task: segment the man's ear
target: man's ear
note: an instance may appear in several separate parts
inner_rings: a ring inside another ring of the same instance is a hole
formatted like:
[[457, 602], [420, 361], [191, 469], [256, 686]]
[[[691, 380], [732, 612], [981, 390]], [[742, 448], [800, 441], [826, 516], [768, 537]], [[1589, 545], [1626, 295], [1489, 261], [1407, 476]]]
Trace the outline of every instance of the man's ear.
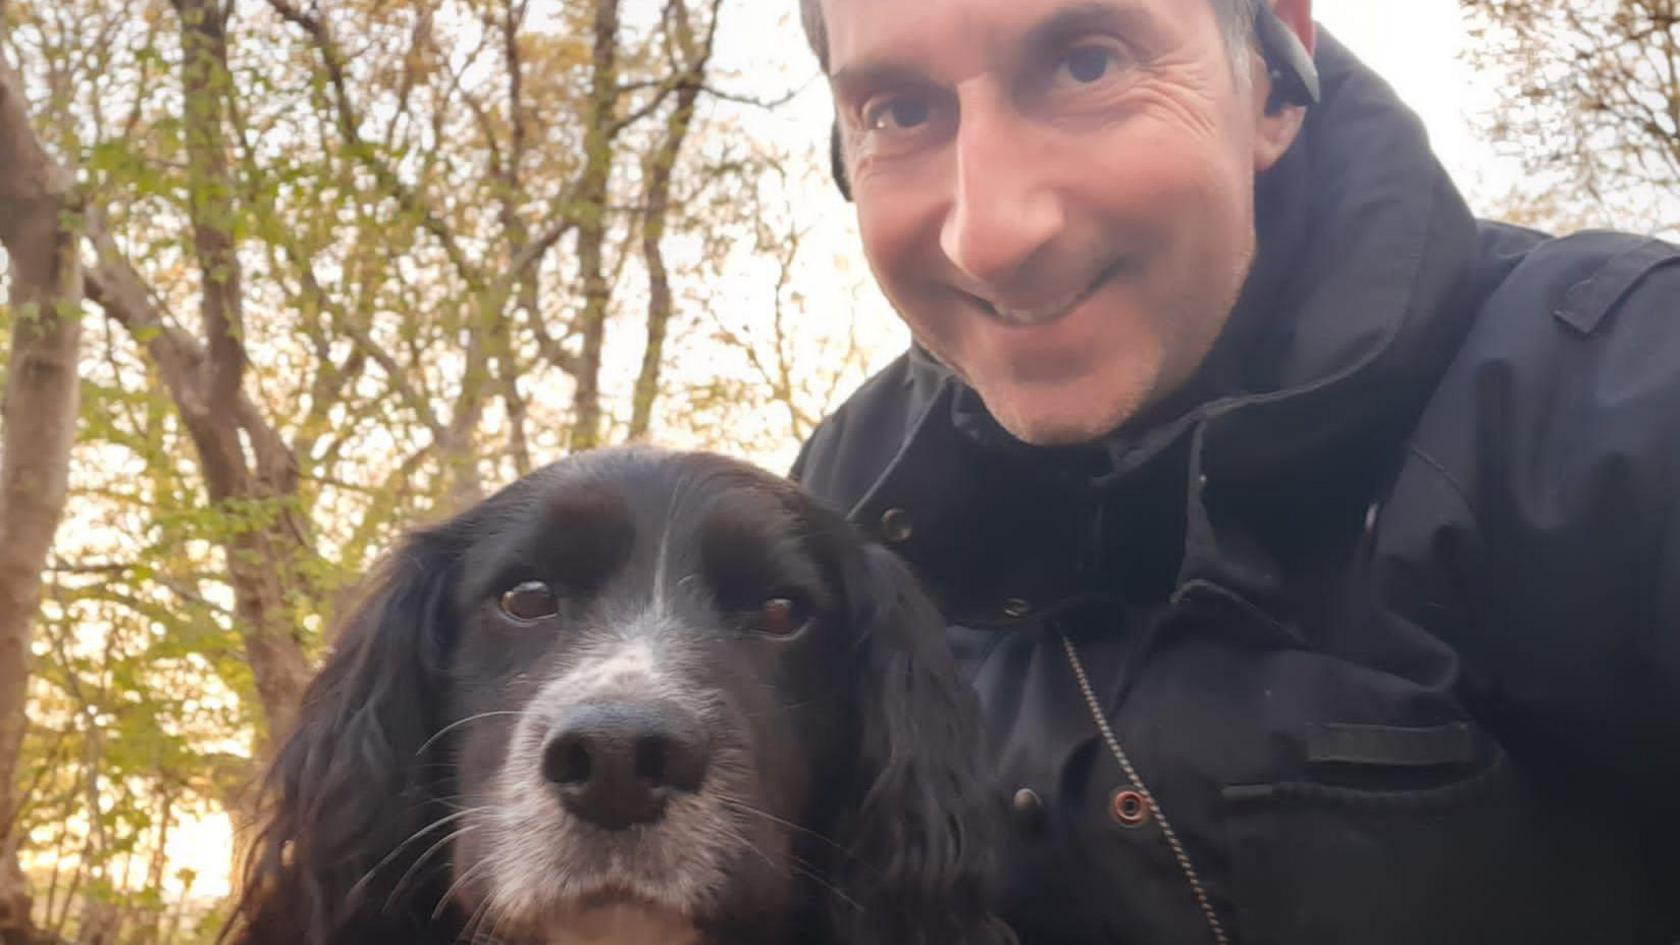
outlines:
[[1316, 43], [1316, 35], [1311, 13], [1311, 0], [1263, 0], [1264, 7], [1257, 13], [1255, 27], [1256, 55], [1251, 58], [1251, 85], [1256, 118], [1256, 130], [1253, 159], [1256, 173], [1266, 171], [1285, 153], [1296, 137], [1304, 120], [1306, 109], [1317, 102], [1319, 94], [1318, 78], [1311, 59]]
[[843, 198], [849, 203], [853, 200], [849, 179], [845, 165], [845, 157], [840, 125], [837, 117], [831, 128], [830, 149], [829, 158], [832, 177]]

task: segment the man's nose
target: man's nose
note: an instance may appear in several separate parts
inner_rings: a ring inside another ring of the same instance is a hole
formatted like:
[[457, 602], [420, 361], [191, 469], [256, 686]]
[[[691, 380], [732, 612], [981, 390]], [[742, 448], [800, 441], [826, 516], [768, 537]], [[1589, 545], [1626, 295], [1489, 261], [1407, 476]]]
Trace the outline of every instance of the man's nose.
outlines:
[[1064, 227], [1064, 208], [1048, 177], [1047, 156], [1037, 146], [1031, 128], [990, 103], [964, 110], [954, 141], [955, 171], [951, 201], [940, 233], [941, 247], [948, 259], [962, 272], [983, 286], [1003, 286]]

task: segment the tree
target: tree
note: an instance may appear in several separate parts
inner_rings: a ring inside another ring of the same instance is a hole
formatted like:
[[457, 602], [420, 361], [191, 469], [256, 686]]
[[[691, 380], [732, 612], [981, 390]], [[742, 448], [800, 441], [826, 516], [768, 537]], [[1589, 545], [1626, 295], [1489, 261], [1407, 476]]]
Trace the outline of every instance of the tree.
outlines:
[[77, 197], [71, 179], [40, 146], [29, 126], [18, 74], [0, 58], [0, 241], [9, 255], [10, 287], [7, 313], [11, 328], [0, 444], [0, 942], [27, 942], [30, 909], [18, 862], [20, 800], [13, 794], [24, 735], [33, 629], [41, 598], [41, 577], [66, 500], [71, 443], [75, 428], [82, 289], [76, 230]]
[[1460, 0], [1472, 26], [1471, 61], [1495, 77], [1503, 100], [1485, 124], [1492, 140], [1518, 153], [1531, 179], [1515, 197], [1520, 211], [1537, 224], [1621, 221], [1638, 228], [1672, 232], [1680, 228], [1680, 44], [1680, 8], [1671, 0], [1607, 0], [1585, 4], [1573, 0]]

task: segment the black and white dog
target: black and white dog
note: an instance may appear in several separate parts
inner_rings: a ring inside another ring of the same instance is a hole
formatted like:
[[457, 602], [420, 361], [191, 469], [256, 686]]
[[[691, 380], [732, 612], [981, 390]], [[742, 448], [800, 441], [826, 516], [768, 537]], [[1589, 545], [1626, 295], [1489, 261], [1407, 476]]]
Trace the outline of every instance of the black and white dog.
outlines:
[[265, 825], [252, 853], [232, 939], [251, 945], [380, 945], [487, 942], [509, 945], [834, 943], [980, 945], [1013, 941], [983, 906], [983, 877], [996, 843], [969, 698], [944, 647], [939, 616], [898, 561], [781, 479], [716, 456], [623, 449], [575, 457], [535, 472], [449, 522], [411, 535], [389, 559], [308, 692], [297, 729], [281, 747], [266, 785]]

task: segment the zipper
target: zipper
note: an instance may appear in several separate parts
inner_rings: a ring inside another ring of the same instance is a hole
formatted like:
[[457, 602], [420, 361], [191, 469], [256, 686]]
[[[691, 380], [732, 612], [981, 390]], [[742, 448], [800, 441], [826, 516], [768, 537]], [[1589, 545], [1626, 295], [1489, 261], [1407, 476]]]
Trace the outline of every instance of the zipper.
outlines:
[[1059, 638], [1075, 679], [1104, 742], [1134, 789], [1144, 798], [1160, 826], [1162, 835], [1176, 860], [1207, 925], [1215, 945], [1229, 945], [1229, 939], [1214, 909], [1198, 874], [1176, 832], [1172, 828], [1165, 811], [1132, 764], [1102, 709], [1074, 643], [1065, 633]]

